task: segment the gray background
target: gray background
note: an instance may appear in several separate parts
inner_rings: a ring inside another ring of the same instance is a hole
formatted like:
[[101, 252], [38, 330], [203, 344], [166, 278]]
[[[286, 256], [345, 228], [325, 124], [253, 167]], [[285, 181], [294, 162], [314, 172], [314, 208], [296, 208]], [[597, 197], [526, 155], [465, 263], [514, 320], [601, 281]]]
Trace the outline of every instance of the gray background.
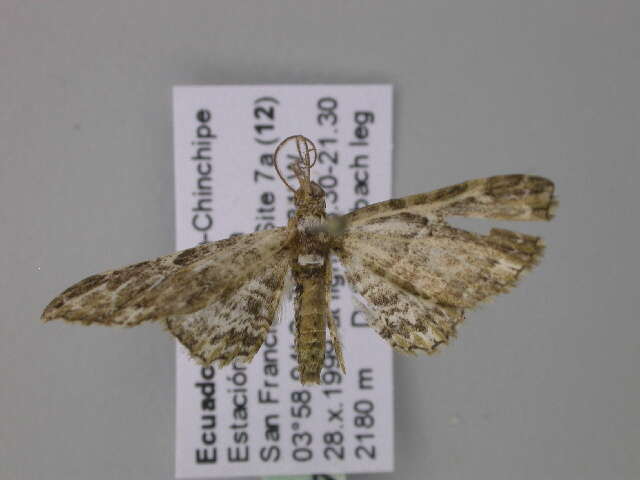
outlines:
[[561, 204], [556, 220], [549, 224], [515, 225], [517, 230], [544, 235], [548, 245], [546, 259], [514, 292], [471, 314], [454, 345], [434, 358], [395, 357], [396, 473], [375, 477], [406, 479], [640, 479], [640, 321], [633, 307], [638, 294], [639, 255], [636, 249], [640, 213], [634, 178], [640, 174], [638, 154], [640, 2], [629, 0], [433, 0], [416, 2], [362, 1], [46, 1], [4, 0], [0, 6], [0, 214], [0, 479], [167, 479], [173, 476], [174, 341], [157, 325], [127, 330], [39, 323], [41, 308], [65, 287], [91, 273], [170, 252], [173, 248], [173, 196], [170, 86], [177, 84], [390, 82], [395, 86], [395, 196], [425, 191], [475, 177], [511, 172], [540, 173], [556, 181]]

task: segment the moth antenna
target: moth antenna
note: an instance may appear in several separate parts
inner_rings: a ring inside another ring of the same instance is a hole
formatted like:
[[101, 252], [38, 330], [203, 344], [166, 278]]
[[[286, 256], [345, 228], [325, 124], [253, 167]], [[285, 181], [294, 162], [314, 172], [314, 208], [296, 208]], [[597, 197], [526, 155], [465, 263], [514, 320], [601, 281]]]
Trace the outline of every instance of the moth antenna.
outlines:
[[317, 160], [317, 151], [313, 142], [308, 138], [301, 135], [295, 135], [286, 138], [279, 144], [274, 153], [274, 166], [279, 177], [288, 189], [295, 193], [296, 189], [291, 186], [282, 173], [279, 167], [278, 158], [280, 151], [285, 144], [290, 141], [295, 140], [298, 158], [290, 167], [298, 180], [301, 188], [310, 189], [310, 173], [311, 169], [315, 164]]

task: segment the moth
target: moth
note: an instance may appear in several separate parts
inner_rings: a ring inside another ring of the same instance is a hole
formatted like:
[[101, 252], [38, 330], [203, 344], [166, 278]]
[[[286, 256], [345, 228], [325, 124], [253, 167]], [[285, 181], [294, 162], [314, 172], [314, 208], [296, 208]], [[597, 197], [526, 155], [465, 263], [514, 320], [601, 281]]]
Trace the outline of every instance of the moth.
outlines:
[[[286, 138], [277, 148], [273, 157], [276, 171], [293, 196], [296, 212], [285, 227], [236, 236], [88, 277], [64, 291], [47, 306], [41, 318], [46, 321], [58, 319], [85, 324], [132, 326], [151, 320], [162, 322], [198, 361], [206, 365], [217, 362], [221, 367], [236, 359], [249, 362], [262, 345], [277, 315], [289, 283], [293, 285], [295, 316], [295, 345], [301, 383], [318, 384], [325, 354], [327, 329], [342, 371], [346, 370], [337, 327], [329, 308], [332, 273], [330, 254], [337, 256], [372, 328], [398, 352], [432, 354], [453, 338], [468, 309], [510, 290], [539, 260], [545, 247], [541, 238], [494, 227], [486, 236], [448, 225], [447, 217], [469, 217], [523, 221], [551, 220], [556, 203], [552, 181], [533, 175], [505, 175], [467, 181], [431, 192], [376, 203], [338, 217], [327, 216], [324, 189], [311, 179], [311, 170], [317, 159], [317, 150], [309, 139], [299, 135]], [[278, 165], [278, 157], [286, 142], [295, 142], [297, 153], [289, 167], [288, 179], [296, 178], [297, 188], [292, 187]]]

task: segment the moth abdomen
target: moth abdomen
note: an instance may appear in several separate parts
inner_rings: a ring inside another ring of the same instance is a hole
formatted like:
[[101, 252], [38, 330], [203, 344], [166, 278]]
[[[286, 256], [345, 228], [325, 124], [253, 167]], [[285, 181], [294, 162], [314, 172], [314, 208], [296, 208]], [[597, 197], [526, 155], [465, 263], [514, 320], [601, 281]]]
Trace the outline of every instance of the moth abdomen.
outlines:
[[295, 315], [296, 337], [295, 342], [297, 353], [301, 382], [305, 384], [316, 384], [320, 382], [320, 374], [324, 361], [326, 334], [326, 324], [329, 308], [326, 290], [326, 269], [330, 268], [327, 257], [322, 257], [324, 262], [320, 265], [308, 266], [299, 266], [293, 269], [293, 277], [296, 285], [295, 290], [296, 311]]

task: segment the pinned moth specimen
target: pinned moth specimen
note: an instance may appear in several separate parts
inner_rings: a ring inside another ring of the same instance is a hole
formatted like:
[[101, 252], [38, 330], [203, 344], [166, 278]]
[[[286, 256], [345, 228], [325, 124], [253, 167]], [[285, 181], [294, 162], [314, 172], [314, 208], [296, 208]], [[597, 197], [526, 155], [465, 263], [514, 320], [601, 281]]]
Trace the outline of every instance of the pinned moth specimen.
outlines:
[[[467, 310], [509, 289], [540, 260], [544, 247], [541, 238], [501, 229], [492, 229], [487, 236], [452, 227], [445, 219], [456, 216], [521, 221], [551, 220], [555, 204], [553, 183], [545, 178], [527, 175], [508, 175], [472, 180], [430, 192], [373, 204], [342, 216], [328, 217], [325, 211], [325, 192], [310, 176], [317, 154], [314, 144], [302, 135], [285, 139], [273, 154], [276, 171], [287, 187], [293, 191], [296, 213], [284, 227], [233, 237], [89, 277], [65, 290], [48, 305], [41, 316], [46, 321], [59, 319], [86, 324], [134, 326], [146, 321], [159, 321], [203, 364], [227, 364], [236, 359], [249, 362], [260, 348], [277, 315], [288, 284], [293, 284], [295, 308], [295, 343], [301, 383], [318, 384], [325, 353], [327, 328], [342, 370], [344, 363], [337, 327], [329, 309], [332, 272], [330, 254], [335, 254], [343, 265], [350, 284], [368, 318], [370, 326], [398, 352], [431, 354], [453, 337]], [[298, 156], [288, 167], [297, 181], [297, 188], [292, 187], [278, 166], [278, 156], [285, 142], [295, 142]]]

